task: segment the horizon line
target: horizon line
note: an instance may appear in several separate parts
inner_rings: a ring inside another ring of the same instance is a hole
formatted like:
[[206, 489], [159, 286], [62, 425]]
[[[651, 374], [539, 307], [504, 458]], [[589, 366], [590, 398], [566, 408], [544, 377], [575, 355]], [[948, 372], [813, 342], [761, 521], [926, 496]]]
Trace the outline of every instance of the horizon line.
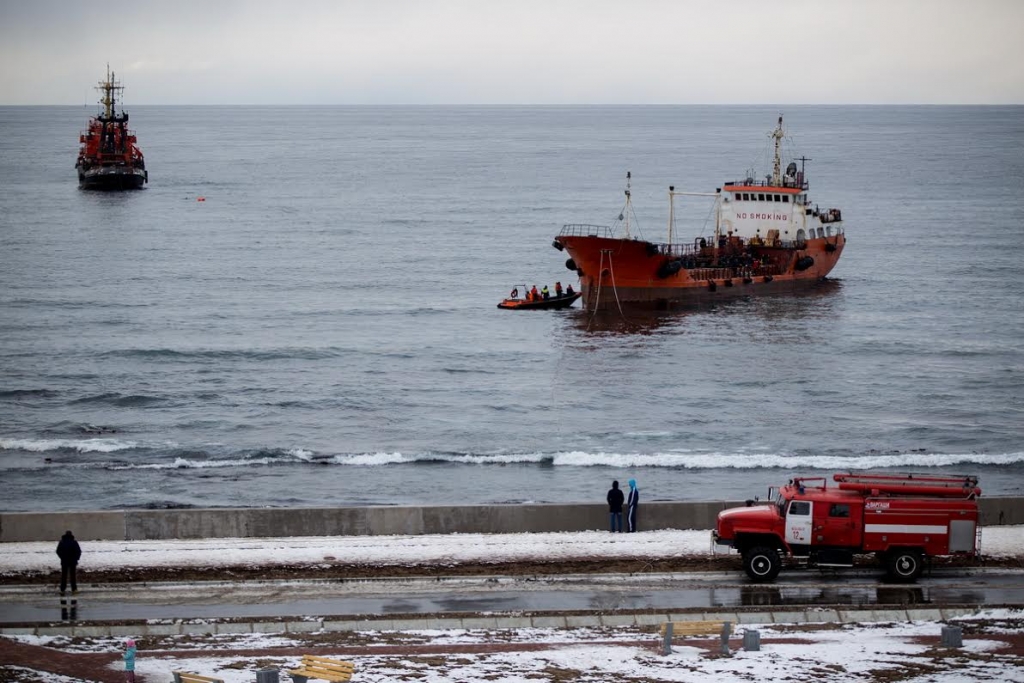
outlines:
[[[1024, 106], [1024, 101], [1018, 102], [992, 102], [978, 103], [944, 102], [940, 103], [930, 102], [893, 103], [877, 102], [817, 103], [808, 102], [782, 103], [765, 102], [761, 103], [595, 103], [591, 102], [571, 103], [489, 103], [455, 102], [424, 103], [420, 102], [300, 103], [295, 102], [283, 103], [256, 102], [236, 103], [137, 103], [125, 105], [135, 107], [352, 107], [548, 107], [554, 108], [577, 107], [1015, 107]], [[91, 107], [99, 103], [66, 104], [56, 103], [0, 103], [0, 107]]]

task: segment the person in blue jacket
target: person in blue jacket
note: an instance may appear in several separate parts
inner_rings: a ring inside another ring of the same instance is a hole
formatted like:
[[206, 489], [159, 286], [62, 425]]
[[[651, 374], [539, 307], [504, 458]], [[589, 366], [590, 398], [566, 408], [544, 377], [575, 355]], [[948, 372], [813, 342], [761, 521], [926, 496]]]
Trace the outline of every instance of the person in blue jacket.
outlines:
[[637, 510], [639, 502], [639, 493], [635, 479], [630, 479], [628, 483], [630, 488], [627, 501], [627, 532], [635, 532], [637, 523]]
[[125, 644], [125, 650], [123, 654], [125, 665], [126, 679], [127, 683], [135, 683], [135, 670], [136, 644], [133, 639], [128, 639]]

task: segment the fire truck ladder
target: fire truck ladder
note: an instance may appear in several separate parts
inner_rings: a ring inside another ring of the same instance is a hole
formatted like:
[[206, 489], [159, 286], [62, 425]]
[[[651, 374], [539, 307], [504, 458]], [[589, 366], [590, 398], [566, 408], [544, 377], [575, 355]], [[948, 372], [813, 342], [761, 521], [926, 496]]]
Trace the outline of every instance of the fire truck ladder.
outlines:
[[889, 494], [914, 495], [925, 495], [958, 498], [971, 498], [981, 494], [981, 489], [977, 487], [978, 477], [971, 475], [956, 475], [944, 476], [914, 473], [897, 473], [887, 474], [865, 473], [840, 473], [833, 476], [841, 490], [858, 491], [872, 495]]

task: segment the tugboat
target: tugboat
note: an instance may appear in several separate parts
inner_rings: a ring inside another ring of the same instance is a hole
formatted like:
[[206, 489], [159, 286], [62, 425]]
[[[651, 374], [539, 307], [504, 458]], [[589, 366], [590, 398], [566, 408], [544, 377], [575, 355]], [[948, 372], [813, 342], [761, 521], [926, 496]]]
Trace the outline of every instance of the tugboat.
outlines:
[[[565, 225], [553, 241], [554, 248], [568, 252], [566, 267], [579, 273], [584, 309], [593, 311], [629, 307], [659, 310], [697, 307], [726, 299], [807, 289], [824, 280], [840, 259], [846, 240], [840, 209], [819, 209], [809, 198], [804, 156], [791, 162], [782, 173], [781, 142], [784, 137], [781, 115], [772, 136], [774, 143], [773, 171], [762, 180], [748, 174], [744, 180], [727, 182], [714, 193], [680, 192], [669, 186], [669, 224], [667, 241], [661, 244], [642, 240], [630, 235], [631, 195], [627, 172], [626, 206], [619, 218], [627, 217], [622, 235], [616, 235], [608, 226]], [[685, 243], [672, 242], [675, 196], [714, 196], [714, 234]]]
[[118, 95], [124, 89], [108, 66], [106, 79], [99, 82], [97, 89], [103, 94], [99, 103], [104, 107], [100, 114], [90, 119], [88, 130], [80, 135], [81, 146], [75, 167], [78, 173], [80, 188], [90, 190], [115, 190], [140, 189], [149, 181], [143, 154], [137, 145], [137, 137], [127, 126], [129, 115], [123, 111], [118, 115], [115, 111]]

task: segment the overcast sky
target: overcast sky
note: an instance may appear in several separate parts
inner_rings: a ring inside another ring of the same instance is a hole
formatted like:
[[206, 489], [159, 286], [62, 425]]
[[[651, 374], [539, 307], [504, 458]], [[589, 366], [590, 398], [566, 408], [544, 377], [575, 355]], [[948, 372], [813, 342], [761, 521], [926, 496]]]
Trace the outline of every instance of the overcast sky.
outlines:
[[126, 85], [125, 104], [284, 104], [470, 103], [492, 104], [653, 103], [795, 104], [804, 103], [934, 103], [977, 104], [1024, 103], [1024, 0], [209, 0], [94, 2], [43, 0], [0, 0], [0, 104], [80, 104], [96, 102], [94, 87], [109, 63]]

